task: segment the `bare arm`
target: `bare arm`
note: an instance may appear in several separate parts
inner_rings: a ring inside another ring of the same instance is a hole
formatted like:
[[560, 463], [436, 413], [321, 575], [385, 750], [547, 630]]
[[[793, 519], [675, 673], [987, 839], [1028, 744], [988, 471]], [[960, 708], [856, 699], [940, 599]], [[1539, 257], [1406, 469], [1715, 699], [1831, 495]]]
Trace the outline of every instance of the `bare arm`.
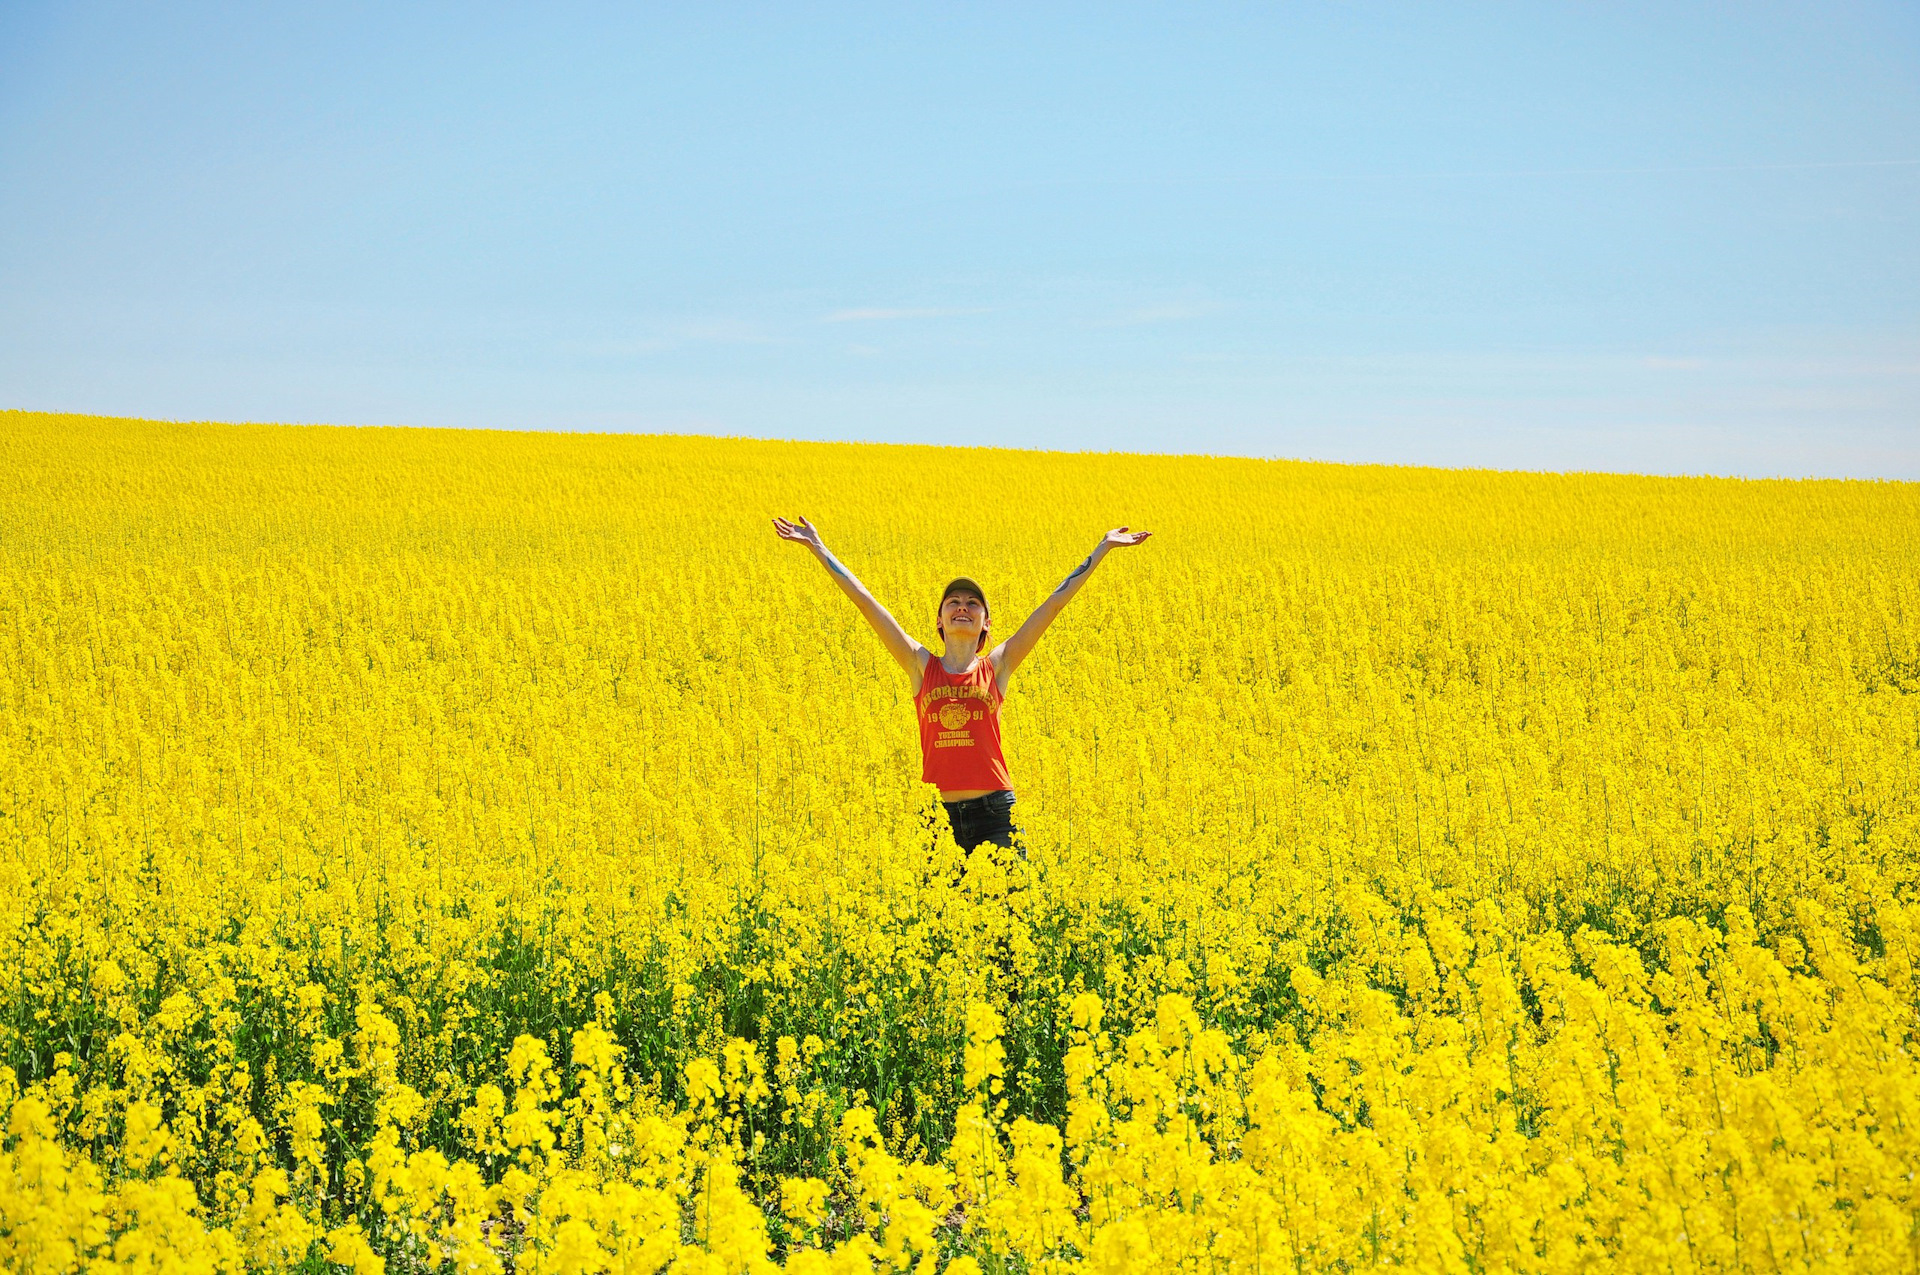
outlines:
[[1048, 627], [1085, 582], [1095, 566], [1113, 549], [1138, 545], [1150, 537], [1151, 531], [1132, 532], [1125, 526], [1107, 533], [1089, 556], [1071, 572], [1053, 592], [1027, 619], [1014, 634], [991, 653], [997, 678], [1003, 688], [1015, 669], [1030, 653]]
[[824, 545], [816, 528], [804, 516], [796, 523], [780, 518], [773, 519], [776, 532], [782, 538], [804, 544], [829, 572], [842, 591], [852, 600], [894, 658], [907, 673], [916, 694], [919, 690], [927, 656], [926, 648], [908, 636], [901, 626], [867, 589]]

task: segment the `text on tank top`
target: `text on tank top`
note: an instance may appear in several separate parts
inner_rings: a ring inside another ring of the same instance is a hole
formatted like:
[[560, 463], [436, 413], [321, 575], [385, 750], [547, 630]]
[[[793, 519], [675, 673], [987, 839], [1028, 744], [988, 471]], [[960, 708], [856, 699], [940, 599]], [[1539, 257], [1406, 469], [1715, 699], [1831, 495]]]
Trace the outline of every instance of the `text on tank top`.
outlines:
[[1004, 790], [1013, 787], [1001, 749], [999, 714], [1002, 698], [990, 659], [981, 656], [965, 674], [949, 674], [938, 656], [929, 653], [916, 703], [923, 759], [922, 780], [945, 791]]

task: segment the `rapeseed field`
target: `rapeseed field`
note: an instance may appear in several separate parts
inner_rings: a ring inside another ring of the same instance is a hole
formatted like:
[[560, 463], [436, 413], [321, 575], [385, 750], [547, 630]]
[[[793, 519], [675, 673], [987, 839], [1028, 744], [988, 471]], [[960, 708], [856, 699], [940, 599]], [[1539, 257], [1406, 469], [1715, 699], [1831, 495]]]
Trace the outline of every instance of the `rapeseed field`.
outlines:
[[[13, 1271], [953, 1272], [1920, 1270], [1920, 791], [1920, 492], [1914, 485], [1508, 474], [1236, 460], [668, 438], [178, 424], [0, 413], [0, 1267]], [[982, 582], [1003, 636], [1115, 525], [1156, 533], [1099, 569], [1012, 681], [1002, 723], [1025, 850], [958, 850], [920, 771], [910, 686], [834, 583], [768, 521], [803, 514], [913, 635], [931, 644], [937, 589], [961, 573]]]

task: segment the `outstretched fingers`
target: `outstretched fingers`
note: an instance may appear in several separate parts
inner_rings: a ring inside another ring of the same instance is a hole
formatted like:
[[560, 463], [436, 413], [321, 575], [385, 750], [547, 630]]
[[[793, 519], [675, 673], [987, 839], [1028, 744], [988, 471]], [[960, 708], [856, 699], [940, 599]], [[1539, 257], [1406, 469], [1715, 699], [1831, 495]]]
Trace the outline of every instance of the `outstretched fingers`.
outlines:
[[775, 531], [781, 538], [804, 542], [810, 542], [817, 538], [817, 534], [811, 523], [804, 517], [799, 518], [797, 523], [776, 516], [772, 521]]

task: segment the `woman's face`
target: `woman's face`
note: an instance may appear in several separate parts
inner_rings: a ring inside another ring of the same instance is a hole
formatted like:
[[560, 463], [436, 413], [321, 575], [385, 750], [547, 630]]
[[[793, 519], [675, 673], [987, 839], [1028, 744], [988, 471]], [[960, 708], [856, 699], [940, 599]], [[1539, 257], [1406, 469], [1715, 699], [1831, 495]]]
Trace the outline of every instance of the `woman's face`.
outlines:
[[988, 615], [984, 604], [979, 598], [970, 594], [957, 593], [948, 595], [942, 602], [939, 611], [939, 630], [943, 639], [950, 630], [961, 637], [968, 635], [984, 635], [988, 621]]

